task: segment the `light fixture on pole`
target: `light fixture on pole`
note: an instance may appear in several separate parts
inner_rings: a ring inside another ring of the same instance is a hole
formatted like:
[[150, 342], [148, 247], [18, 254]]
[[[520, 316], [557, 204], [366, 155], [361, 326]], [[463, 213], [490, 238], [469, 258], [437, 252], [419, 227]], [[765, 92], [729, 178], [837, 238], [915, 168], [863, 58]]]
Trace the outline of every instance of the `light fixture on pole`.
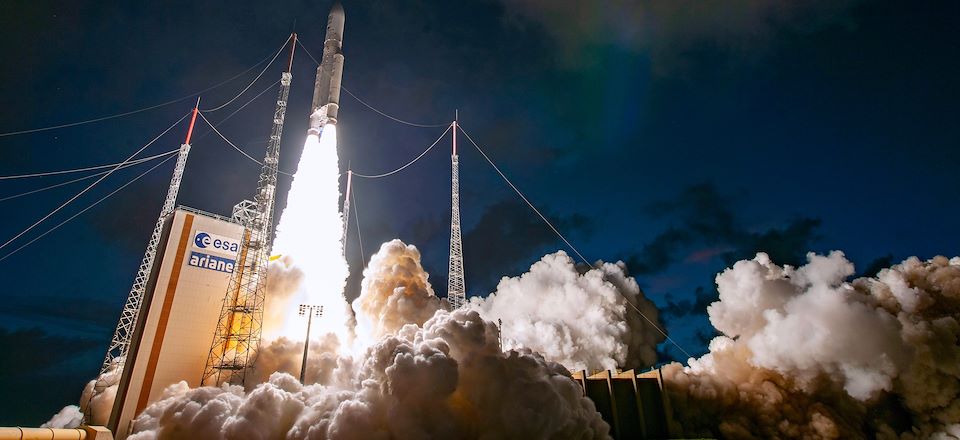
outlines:
[[300, 377], [300, 382], [304, 383], [308, 357], [310, 334], [310, 330], [313, 316], [322, 317], [323, 307], [318, 305], [313, 305], [301, 304], [299, 307], [299, 316], [308, 316], [308, 323], [304, 347]]

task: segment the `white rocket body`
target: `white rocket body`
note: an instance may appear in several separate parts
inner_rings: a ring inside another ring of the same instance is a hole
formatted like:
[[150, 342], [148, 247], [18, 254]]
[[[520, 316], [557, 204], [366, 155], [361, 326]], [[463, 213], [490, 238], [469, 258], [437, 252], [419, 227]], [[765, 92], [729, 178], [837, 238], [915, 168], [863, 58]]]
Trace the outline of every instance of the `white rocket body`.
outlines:
[[344, 59], [342, 51], [342, 41], [344, 25], [344, 12], [340, 3], [336, 2], [329, 13], [322, 58], [317, 72], [311, 112], [309, 133], [318, 135], [324, 124], [336, 124], [338, 111]]

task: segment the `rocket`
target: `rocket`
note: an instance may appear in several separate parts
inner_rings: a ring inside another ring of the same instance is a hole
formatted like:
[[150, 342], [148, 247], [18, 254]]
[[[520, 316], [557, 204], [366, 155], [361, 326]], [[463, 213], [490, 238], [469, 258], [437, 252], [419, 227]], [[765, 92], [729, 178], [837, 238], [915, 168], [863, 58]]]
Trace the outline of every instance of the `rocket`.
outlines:
[[336, 125], [344, 59], [342, 51], [342, 42], [344, 23], [344, 11], [338, 0], [331, 9], [328, 18], [322, 58], [317, 71], [314, 93], [312, 102], [309, 133], [318, 135], [323, 126], [328, 123]]

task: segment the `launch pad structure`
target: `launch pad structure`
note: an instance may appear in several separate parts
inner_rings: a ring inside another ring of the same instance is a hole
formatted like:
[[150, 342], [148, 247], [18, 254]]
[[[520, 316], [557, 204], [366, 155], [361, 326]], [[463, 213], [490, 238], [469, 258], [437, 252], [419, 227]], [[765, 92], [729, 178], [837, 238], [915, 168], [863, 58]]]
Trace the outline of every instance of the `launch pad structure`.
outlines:
[[616, 371], [605, 370], [590, 374], [585, 370], [572, 371], [572, 378], [582, 388], [584, 395], [591, 398], [601, 416], [611, 427], [611, 436], [615, 439], [675, 438], [676, 433], [670, 432], [673, 424], [671, 405], [663, 386], [664, 380], [660, 370], [656, 369], [641, 373], [632, 370]]

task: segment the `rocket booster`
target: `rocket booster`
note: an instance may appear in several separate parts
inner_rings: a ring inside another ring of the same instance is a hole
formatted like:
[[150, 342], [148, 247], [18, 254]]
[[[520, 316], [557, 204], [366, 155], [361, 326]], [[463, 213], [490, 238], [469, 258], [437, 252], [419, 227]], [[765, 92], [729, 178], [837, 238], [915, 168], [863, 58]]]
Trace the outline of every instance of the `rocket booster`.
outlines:
[[318, 134], [323, 125], [328, 123], [336, 125], [344, 59], [342, 51], [342, 42], [344, 23], [344, 11], [338, 0], [331, 9], [328, 18], [322, 58], [317, 71], [312, 107], [309, 133]]

